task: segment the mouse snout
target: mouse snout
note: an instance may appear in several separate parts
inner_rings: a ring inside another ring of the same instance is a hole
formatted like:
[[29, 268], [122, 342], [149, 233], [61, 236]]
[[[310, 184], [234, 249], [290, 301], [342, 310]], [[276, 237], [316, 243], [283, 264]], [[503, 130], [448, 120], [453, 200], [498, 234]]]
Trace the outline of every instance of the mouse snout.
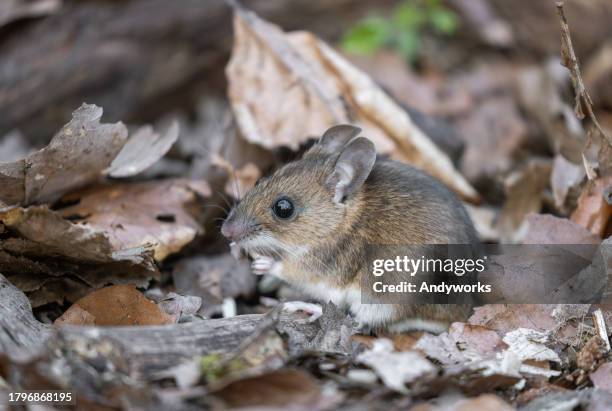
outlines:
[[223, 224], [221, 228], [221, 232], [223, 236], [232, 241], [237, 241], [244, 237], [247, 233], [249, 227], [247, 223], [239, 220], [230, 215]]

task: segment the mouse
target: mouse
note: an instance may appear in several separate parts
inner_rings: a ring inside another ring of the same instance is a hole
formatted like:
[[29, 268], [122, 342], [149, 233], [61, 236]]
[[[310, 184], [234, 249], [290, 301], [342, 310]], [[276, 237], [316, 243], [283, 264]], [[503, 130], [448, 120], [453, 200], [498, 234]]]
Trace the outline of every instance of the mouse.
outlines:
[[[433, 177], [410, 165], [378, 156], [374, 144], [361, 134], [361, 129], [348, 123], [329, 128], [299, 159], [284, 165], [268, 176], [261, 178], [230, 211], [221, 228], [221, 232], [231, 243], [231, 247], [253, 258], [252, 269], [255, 274], [269, 274], [277, 277], [322, 303], [331, 302], [348, 310], [360, 326], [375, 330], [386, 330], [403, 322], [432, 322], [444, 327], [455, 321], [465, 321], [474, 305], [470, 298], [460, 304], [423, 304], [410, 301], [371, 303], [373, 277], [368, 262], [374, 257], [390, 257], [400, 251], [417, 259], [427, 252], [414, 245], [445, 244], [462, 244], [477, 254], [478, 238], [470, 218], [460, 200], [444, 185]], [[411, 279], [407, 273], [395, 273], [386, 280], [391, 282]]]

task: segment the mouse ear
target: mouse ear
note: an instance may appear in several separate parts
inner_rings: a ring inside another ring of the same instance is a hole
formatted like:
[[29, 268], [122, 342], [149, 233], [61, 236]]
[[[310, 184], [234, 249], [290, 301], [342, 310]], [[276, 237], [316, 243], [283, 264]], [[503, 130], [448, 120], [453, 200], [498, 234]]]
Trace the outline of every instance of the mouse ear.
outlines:
[[344, 202], [346, 198], [355, 193], [365, 182], [373, 167], [376, 159], [376, 151], [373, 143], [364, 137], [358, 137], [349, 142], [344, 148], [340, 154], [334, 166], [334, 172], [327, 178], [327, 183], [331, 185], [335, 191], [333, 201], [338, 204]]
[[320, 139], [316, 146], [323, 152], [329, 154], [337, 152], [361, 132], [361, 128], [346, 124], [334, 126], [327, 130]]

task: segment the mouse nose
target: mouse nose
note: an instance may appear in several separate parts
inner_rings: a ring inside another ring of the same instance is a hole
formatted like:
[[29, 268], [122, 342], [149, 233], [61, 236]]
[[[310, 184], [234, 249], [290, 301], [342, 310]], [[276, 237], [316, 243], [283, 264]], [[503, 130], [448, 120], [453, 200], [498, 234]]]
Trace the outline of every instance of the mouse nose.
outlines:
[[221, 228], [221, 232], [223, 236], [232, 241], [238, 241], [247, 234], [248, 228], [247, 224], [230, 217], [223, 224]]

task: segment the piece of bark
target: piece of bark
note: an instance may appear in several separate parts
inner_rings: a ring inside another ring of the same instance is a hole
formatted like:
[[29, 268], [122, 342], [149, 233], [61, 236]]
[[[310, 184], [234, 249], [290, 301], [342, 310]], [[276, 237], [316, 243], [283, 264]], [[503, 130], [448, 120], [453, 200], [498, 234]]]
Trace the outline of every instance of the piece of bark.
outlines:
[[13, 285], [0, 273], [0, 355], [6, 355], [9, 357], [19, 357], [38, 353], [43, 347], [44, 342], [51, 332], [49, 327], [37, 321], [33, 316], [31, 306], [26, 296], [17, 288]]

